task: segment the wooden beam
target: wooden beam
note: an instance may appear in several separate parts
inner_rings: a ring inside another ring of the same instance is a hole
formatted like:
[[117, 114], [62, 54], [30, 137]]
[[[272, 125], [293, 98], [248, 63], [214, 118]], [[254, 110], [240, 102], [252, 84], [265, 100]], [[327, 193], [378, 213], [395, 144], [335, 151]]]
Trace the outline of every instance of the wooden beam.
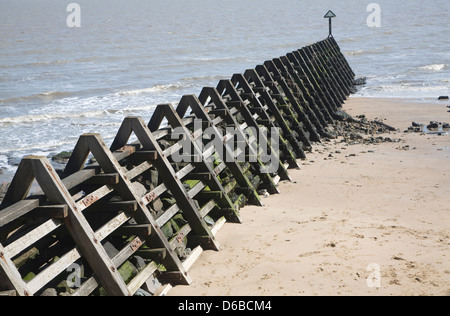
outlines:
[[[117, 269], [143, 245], [143, 242], [137, 237], [124, 247], [113, 259], [114, 264]], [[99, 285], [98, 281], [94, 275], [82, 284], [81, 287], [71, 296], [87, 296], [93, 292]]]
[[[124, 200], [134, 200], [138, 202], [138, 208], [133, 216], [138, 224], [150, 224], [152, 227], [152, 233], [149, 238], [152, 244], [156, 247], [163, 247], [169, 250], [164, 263], [165, 267], [169, 270], [179, 271], [184, 276], [184, 280], [183, 284], [189, 284], [190, 279], [183, 267], [181, 262], [171, 248], [161, 229], [156, 224], [152, 214], [148, 210], [143, 199], [134, 192], [130, 179], [124, 173], [120, 164], [114, 158], [111, 152], [98, 134], [86, 134], [85, 139], [90, 145], [90, 149], [105, 172], [110, 173], [119, 173], [119, 183], [116, 187], [117, 191]], [[112, 150], [116, 146], [120, 147], [127, 142], [133, 131], [136, 134], [144, 150], [158, 150], [158, 157], [164, 158], [161, 149], [141, 118], [129, 117], [124, 120], [118, 136], [113, 143]], [[174, 174], [174, 172], [169, 162], [167, 162]], [[156, 166], [160, 173], [162, 169]]]
[[211, 199], [216, 200], [223, 198], [224, 192], [220, 191], [208, 191], [204, 190], [196, 195], [196, 198], [200, 199], [211, 200]]
[[142, 150], [134, 153], [133, 158], [134, 159], [138, 161], [155, 161], [158, 157], [158, 153], [157, 151], [149, 150]]
[[137, 292], [142, 285], [152, 276], [155, 271], [157, 271], [157, 267], [156, 263], [152, 262], [151, 262], [140, 272], [139, 272], [137, 276], [133, 278], [133, 280], [127, 285], [129, 292], [133, 295]]
[[64, 219], [68, 217], [68, 206], [66, 205], [49, 205], [45, 206], [41, 206], [37, 208], [32, 212], [34, 216], [46, 218], [47, 217], [58, 219]]
[[10, 257], [5, 249], [0, 243], [0, 284], [3, 288], [12, 290], [16, 291], [18, 296], [28, 296], [32, 295], [26, 283], [22, 279], [21, 275], [20, 275]]
[[125, 212], [132, 213], [136, 211], [138, 206], [138, 202], [136, 201], [122, 201], [118, 202], [100, 202], [96, 203], [91, 207], [90, 211], [95, 212], [101, 211], [102, 212], [118, 212], [122, 211]]
[[0, 211], [0, 227], [2, 227], [25, 215], [31, 211], [39, 206], [39, 200], [33, 199], [35, 200], [23, 200], [19, 201], [12, 205]]
[[147, 224], [140, 224], [135, 225], [124, 225], [114, 232], [114, 235], [133, 236], [147, 237], [150, 236], [151, 232], [151, 225]]
[[211, 180], [212, 176], [209, 172], [203, 172], [201, 173], [191, 173], [186, 176], [187, 179], [192, 180], [209, 181]]
[[163, 261], [167, 254], [167, 249], [163, 248], [158, 248], [156, 249], [142, 249], [138, 251], [137, 252], [136, 254], [144, 259], [156, 261], [160, 261], [159, 262]]
[[98, 174], [86, 181], [86, 184], [101, 185], [113, 185], [118, 184], [119, 179], [118, 174]]
[[203, 250], [200, 245], [193, 250], [189, 256], [183, 263], [184, 266], [188, 272], [193, 265], [199, 258], [202, 253], [203, 253]]
[[105, 250], [96, 238], [89, 224], [80, 211], [73, 200], [70, 194], [64, 186], [46, 157], [32, 157], [28, 159], [38, 182], [50, 201], [56, 204], [65, 204], [69, 206], [69, 215], [65, 221], [66, 226], [70, 234], [90, 266], [94, 271], [107, 292], [111, 295], [116, 296], [127, 296], [130, 294], [126, 286], [117, 270], [108, 256]]

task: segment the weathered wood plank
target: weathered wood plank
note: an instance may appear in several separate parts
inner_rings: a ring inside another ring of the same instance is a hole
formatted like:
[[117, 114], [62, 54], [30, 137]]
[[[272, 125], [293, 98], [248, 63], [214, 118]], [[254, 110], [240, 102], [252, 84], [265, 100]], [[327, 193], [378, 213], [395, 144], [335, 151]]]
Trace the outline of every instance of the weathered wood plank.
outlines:
[[208, 172], [204, 172], [202, 173], [189, 173], [186, 177], [190, 180], [211, 181], [212, 175]]
[[147, 224], [137, 224], [133, 225], [125, 225], [118, 229], [114, 234], [115, 235], [128, 236], [137, 236], [146, 237], [150, 236], [151, 232], [151, 225]]
[[[152, 234], [149, 239], [154, 246], [159, 247], [164, 247], [168, 249], [168, 254], [164, 262], [165, 267], [170, 271], [179, 271], [184, 284], [189, 284], [190, 280], [180, 261], [174, 252], [170, 249], [170, 245], [161, 230], [157, 225], [152, 215], [147, 208], [144, 201], [132, 190], [132, 186], [130, 180], [123, 172], [119, 163], [114, 158], [110, 150], [106, 146], [99, 135], [89, 135], [87, 140], [91, 146], [91, 150], [104, 171], [112, 173], [116, 171], [119, 175], [120, 180], [116, 188], [123, 200], [134, 200], [138, 202], [138, 208], [134, 215], [135, 220], [139, 224], [152, 224]], [[133, 117], [127, 117], [124, 121], [121, 127], [122, 133], [128, 137], [123, 137], [119, 142], [115, 140], [111, 149], [115, 150], [114, 146], [123, 146], [122, 142], [126, 143], [132, 132], [137, 136], [144, 150], [157, 150], [159, 159], [157, 161], [164, 159], [161, 149], [141, 118]], [[174, 172], [169, 162], [167, 161], [169, 168]], [[163, 171], [158, 165], [155, 166], [161, 172]]]
[[215, 200], [211, 200], [204, 206], [203, 207], [199, 212], [202, 217], [204, 217], [209, 214], [209, 212], [217, 206]]
[[122, 201], [118, 202], [98, 202], [93, 205], [92, 206], [90, 211], [109, 212], [119, 212], [121, 211], [131, 213], [135, 212], [137, 209], [137, 201]]
[[163, 261], [167, 254], [167, 249], [163, 248], [157, 248], [155, 249], [141, 249], [136, 252], [136, 254], [144, 259], [158, 261], [160, 262]]
[[63, 220], [52, 219], [47, 221], [38, 227], [22, 237], [10, 244], [5, 247], [8, 254], [11, 258], [13, 258], [26, 249], [59, 227], [63, 224]]
[[149, 264], [140, 272], [138, 274], [127, 286], [129, 291], [133, 296], [139, 289], [153, 274], [157, 269], [157, 267], [156, 263], [152, 262]]
[[5, 289], [15, 290], [19, 296], [30, 296], [31, 293], [26, 283], [22, 279], [21, 275], [20, 275], [5, 248], [0, 244], [0, 285]]
[[86, 181], [86, 184], [101, 185], [113, 185], [117, 184], [119, 180], [118, 175], [119, 174], [98, 174]]
[[189, 271], [193, 265], [199, 258], [203, 252], [203, 250], [201, 246], [197, 246], [191, 253], [187, 259], [183, 262], [183, 264], [186, 270]]
[[188, 193], [188, 197], [193, 198], [203, 190], [206, 186], [203, 182], [200, 182], [192, 188]]
[[167, 188], [165, 184], [161, 184], [153, 190], [142, 197], [142, 202], [146, 205], [147, 205], [155, 200], [162, 194], [167, 191]]
[[42, 217], [44, 218], [48, 217], [56, 219], [65, 219], [68, 215], [68, 206], [66, 205], [48, 205], [44, 206], [41, 206], [37, 208], [33, 211], [33, 215], [38, 217]]
[[188, 235], [192, 230], [191, 226], [188, 224], [186, 224], [177, 232], [175, 237], [172, 237], [171, 241], [170, 239], [170, 245], [171, 249], [175, 249], [178, 243], [179, 243], [178, 238], [180, 238], [182, 239]]
[[31, 211], [39, 206], [39, 200], [21, 200], [10, 206], [0, 211], [0, 227], [4, 226], [25, 215]]
[[195, 170], [195, 166], [191, 164], [189, 164], [183, 168], [178, 172], [177, 171], [177, 176], [179, 179], [183, 179], [187, 176], [194, 170]]
[[164, 212], [164, 214], [159, 217], [156, 221], [157, 225], [161, 227], [165, 225], [171, 218], [177, 214], [180, 210], [177, 204], [175, 204]]
[[219, 219], [215, 224], [211, 230], [214, 234], [214, 235], [218, 235], [217, 234], [224, 225], [226, 222], [226, 221], [225, 217], [223, 217]]
[[142, 150], [134, 153], [133, 158], [133, 159], [143, 161], [155, 161], [157, 158], [158, 157], [158, 153], [155, 151], [149, 151]]
[[[120, 267], [123, 263], [137, 251], [143, 244], [141, 240], [137, 237], [132, 241], [117, 254], [113, 259], [114, 264], [116, 268]], [[99, 285], [98, 281], [94, 275], [82, 284], [81, 287], [71, 296], [87, 296], [93, 292]]]
[[[78, 209], [70, 194], [64, 186], [56, 173], [47, 158], [38, 158], [34, 157], [29, 160], [34, 172], [37, 181], [41, 183], [41, 187], [50, 201], [56, 204], [67, 204], [69, 207], [69, 215], [65, 222], [67, 228], [70, 234], [82, 253], [84, 258], [87, 260], [108, 293], [115, 296], [129, 296], [128, 290], [120, 275], [113, 265], [105, 250], [96, 238], [92, 229], [87, 221]], [[82, 142], [83, 137], [82, 135], [80, 142]]]
[[148, 170], [152, 167], [152, 164], [148, 162], [143, 162], [143, 163], [129, 171], [126, 174], [129, 179], [132, 180], [143, 173]]
[[92, 193], [88, 195], [81, 200], [77, 202], [76, 203], [77, 209], [81, 212], [82, 212], [96, 202], [114, 191], [114, 187], [107, 185], [105, 185], [100, 188]]
[[[76, 261], [81, 258], [81, 254], [77, 248], [74, 248], [63, 256], [55, 263], [40, 273], [28, 283], [30, 290], [33, 294], [40, 290], [43, 287], [52, 280], [59, 274], [68, 268], [72, 264]], [[100, 242], [104, 240], [108, 236], [126, 222], [129, 218], [123, 212], [113, 219], [106, 224], [95, 233], [95, 238]]]
[[173, 288], [171, 284], [166, 284], [162, 286], [155, 292], [155, 296], [166, 296], [171, 289]]

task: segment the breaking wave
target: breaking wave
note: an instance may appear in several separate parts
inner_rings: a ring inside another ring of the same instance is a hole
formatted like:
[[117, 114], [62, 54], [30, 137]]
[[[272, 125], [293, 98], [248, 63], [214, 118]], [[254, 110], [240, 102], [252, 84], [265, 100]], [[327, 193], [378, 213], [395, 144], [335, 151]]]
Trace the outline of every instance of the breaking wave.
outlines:
[[0, 104], [5, 103], [15, 103], [27, 101], [41, 101], [45, 102], [52, 101], [58, 99], [69, 97], [69, 96], [73, 94], [69, 92], [53, 91], [49, 91], [51, 92], [45, 92], [37, 94], [27, 96], [23, 96], [15, 98], [6, 99], [0, 100]]
[[441, 71], [448, 68], [448, 65], [446, 64], [431, 64], [433, 65], [428, 65], [420, 67], [420, 69], [430, 71]]
[[156, 85], [150, 88], [138, 89], [121, 91], [117, 93], [120, 96], [133, 96], [142, 94], [146, 94], [162, 92], [167, 91], [174, 91], [179, 90], [185, 88], [184, 86], [176, 84], [168, 84], [166, 85]]
[[112, 114], [114, 110], [105, 110], [101, 111], [94, 111], [78, 113], [56, 114], [49, 114], [27, 115], [14, 117], [0, 118], [0, 126], [2, 126], [10, 124], [31, 123], [35, 122], [53, 120], [62, 119], [83, 118], [99, 116], [110, 114]]

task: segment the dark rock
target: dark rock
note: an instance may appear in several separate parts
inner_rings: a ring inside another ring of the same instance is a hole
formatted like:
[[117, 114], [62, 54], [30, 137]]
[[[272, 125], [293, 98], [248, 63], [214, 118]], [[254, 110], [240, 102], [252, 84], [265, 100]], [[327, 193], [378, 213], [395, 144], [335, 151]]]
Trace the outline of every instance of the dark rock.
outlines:
[[109, 258], [113, 258], [117, 255], [119, 254], [119, 250], [113, 245], [108, 241], [106, 241], [103, 245], [104, 248], [109, 257]]
[[153, 201], [151, 205], [153, 210], [158, 214], [162, 212], [163, 211], [163, 207], [164, 207], [163, 203], [160, 198], [157, 198], [157, 199]]
[[441, 96], [437, 99], [440, 100], [449, 100], [449, 96]]
[[44, 297], [54, 297], [58, 296], [58, 294], [56, 290], [57, 289], [51, 288], [46, 289], [43, 293], [39, 296]]
[[21, 162], [22, 158], [18, 157], [8, 157], [8, 164], [12, 166], [19, 166], [20, 162]]
[[[185, 260], [189, 257], [192, 252], [192, 249], [188, 248], [185, 248], [184, 250], [179, 256], [181, 260]], [[177, 250], [178, 252], [178, 246], [177, 249], [175, 250], [178, 254]]]
[[182, 214], [178, 214], [176, 215], [172, 218], [175, 222], [180, 228], [186, 225], [187, 224], [189, 223], [183, 218]]
[[137, 271], [141, 271], [146, 267], [146, 263], [145, 261], [142, 257], [138, 256], [133, 256], [130, 260], [130, 262], [139, 270]]
[[166, 238], [169, 239], [173, 236], [174, 232], [172, 226], [172, 225], [169, 220], [169, 222], [164, 225], [161, 229]]
[[52, 157], [52, 160], [56, 162], [61, 163], [63, 164], [68, 162], [72, 154], [72, 152], [63, 151], [63, 152], [57, 154]]
[[[57, 285], [56, 290], [59, 294], [61, 296], [69, 295], [70, 294], [74, 292], [74, 290], [69, 286], [69, 282], [67, 280], [63, 280]], [[65, 293], [67, 294], [64, 294]]]
[[450, 129], [450, 124], [449, 123], [445, 123], [441, 126], [445, 129]]
[[424, 125], [420, 123], [414, 122], [412, 122], [412, 127], [423, 127]]
[[176, 202], [175, 198], [171, 197], [169, 198], [163, 198], [162, 201], [165, 209], [167, 209], [174, 205]]
[[134, 295], [134, 296], [141, 297], [150, 297], [153, 295], [149, 293], [148, 292], [141, 289], [138, 289]]
[[162, 150], [166, 150], [167, 148], [171, 147], [170, 143], [168, 141], [164, 140], [160, 140], [159, 143], [159, 144], [162, 149]]
[[135, 192], [138, 196], [144, 196], [147, 192], [147, 190], [144, 185], [143, 185], [138, 182], [134, 182], [133, 184], [132, 182], [132, 187]]
[[157, 291], [162, 285], [159, 281], [158, 279], [153, 276], [151, 276], [145, 283], [143, 286], [143, 289], [147, 292], [153, 295], [155, 295]]
[[336, 139], [337, 137], [337, 135], [331, 132], [324, 132], [323, 135], [323, 137], [331, 139]]
[[350, 133], [350, 135], [349, 135], [351, 140], [362, 140], [364, 138], [361, 134], [355, 133]]
[[158, 179], [159, 173], [157, 170], [153, 170], [153, 168], [150, 172], [150, 174], [151, 180], [150, 180], [152, 185], [156, 188], [158, 186], [159, 182], [159, 177]]
[[396, 128], [395, 128], [384, 123], [379, 121], [375, 121], [372, 123], [374, 123], [378, 125], [385, 131], [382, 132], [387, 131], [396, 131]]
[[434, 122], [432, 121], [427, 127], [427, 129], [437, 129], [439, 128], [439, 124], [438, 122]]
[[358, 78], [354, 80], [354, 85], [365, 85], [367, 82], [367, 78], [365, 77], [360, 77], [362, 78]]
[[352, 122], [353, 120], [352, 116], [347, 113], [344, 111], [341, 110], [336, 112], [333, 115], [334, 119], [338, 120], [339, 121], [347, 121]]
[[139, 272], [137, 268], [129, 261], [126, 261], [119, 269], [118, 271], [122, 278], [125, 282], [126, 283], [130, 282]]
[[206, 216], [205, 218], [204, 216], [204, 219], [208, 226], [212, 227], [212, 225], [213, 227], [215, 223], [214, 221], [210, 216]]

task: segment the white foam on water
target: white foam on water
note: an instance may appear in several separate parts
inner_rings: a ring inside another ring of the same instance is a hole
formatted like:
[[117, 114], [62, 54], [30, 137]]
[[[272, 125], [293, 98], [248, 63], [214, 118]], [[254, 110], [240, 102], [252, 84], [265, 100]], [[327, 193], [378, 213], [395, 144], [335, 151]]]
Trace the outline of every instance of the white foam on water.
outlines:
[[436, 99], [438, 95], [443, 95], [449, 92], [449, 88], [446, 86], [429, 86], [425, 85], [407, 84], [405, 83], [400, 85], [394, 84], [382, 84], [374, 86], [368, 86], [360, 88], [354, 96], [359, 97], [372, 97], [415, 98], [427, 98]]
[[431, 71], [437, 71], [435, 72], [441, 71], [447, 68], [449, 66], [446, 64], [431, 64], [433, 65], [428, 65], [420, 67], [418, 67], [422, 70]]
[[145, 94], [158, 93], [166, 91], [176, 90], [183, 89], [186, 87], [181, 85], [175, 84], [168, 84], [166, 85], [155, 85], [154, 87], [148, 88], [131, 90], [127, 90], [121, 91], [116, 94], [119, 96], [133, 96]]

